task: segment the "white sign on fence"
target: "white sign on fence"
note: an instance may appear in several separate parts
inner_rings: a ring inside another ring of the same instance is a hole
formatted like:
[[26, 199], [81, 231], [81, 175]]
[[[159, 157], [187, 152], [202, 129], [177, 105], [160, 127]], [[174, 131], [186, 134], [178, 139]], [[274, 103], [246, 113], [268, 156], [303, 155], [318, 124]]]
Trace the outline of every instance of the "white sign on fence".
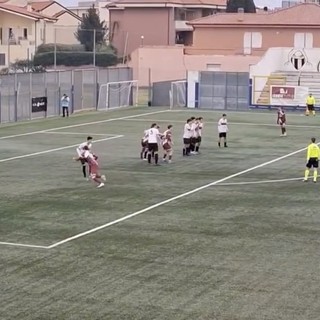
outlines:
[[281, 86], [277, 85], [279, 86], [270, 86], [270, 103], [271, 105], [282, 106], [280, 105], [287, 106], [305, 106], [307, 97], [309, 92], [309, 88], [308, 87], [296, 86]]

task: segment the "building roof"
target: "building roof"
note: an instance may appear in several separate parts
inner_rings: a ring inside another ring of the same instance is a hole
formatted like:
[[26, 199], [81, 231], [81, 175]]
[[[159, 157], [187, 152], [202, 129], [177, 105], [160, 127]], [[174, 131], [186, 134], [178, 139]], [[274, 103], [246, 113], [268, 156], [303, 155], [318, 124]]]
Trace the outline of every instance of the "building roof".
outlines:
[[20, 7], [4, 3], [0, 3], [0, 10], [22, 16], [36, 20], [42, 19], [49, 20], [57, 20], [55, 19], [36, 12], [31, 12], [27, 10], [27, 8]]
[[231, 26], [238, 25], [252, 25], [275, 26], [320, 26], [320, 7], [318, 4], [310, 3], [302, 3], [295, 6], [266, 13], [227, 13], [217, 14], [198, 19], [189, 22], [187, 23], [193, 26], [205, 26], [226, 25]]
[[60, 5], [59, 6], [63, 9], [52, 16], [55, 19], [59, 17], [65, 13], [67, 13], [69, 14], [80, 21], [81, 21], [81, 18], [70, 10], [65, 7], [61, 4], [53, 0], [48, 0], [50, 1], [36, 2], [32, 2], [31, 5], [34, 12], [40, 12], [44, 10], [50, 6], [54, 4]]
[[31, 6], [33, 10], [39, 12], [45, 9], [50, 6], [50, 5], [54, 3], [54, 1], [45, 1], [41, 2], [31, 2]]
[[154, 6], [158, 5], [161, 6], [166, 5], [189, 6], [212, 6], [225, 8], [226, 6], [226, 0], [117, 0], [119, 1], [114, 1], [108, 4], [106, 7], [135, 7], [133, 6], [142, 7]]

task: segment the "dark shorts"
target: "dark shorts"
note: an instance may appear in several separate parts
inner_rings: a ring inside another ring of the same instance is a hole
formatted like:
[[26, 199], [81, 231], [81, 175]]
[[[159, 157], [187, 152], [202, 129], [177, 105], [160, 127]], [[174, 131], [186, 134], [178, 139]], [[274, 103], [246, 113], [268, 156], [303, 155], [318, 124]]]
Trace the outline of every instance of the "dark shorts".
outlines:
[[306, 167], [310, 169], [311, 168], [318, 168], [318, 166], [319, 162], [317, 158], [310, 158], [307, 164], [306, 163]]
[[141, 147], [146, 148], [148, 144], [147, 143], [147, 142], [142, 139], [141, 142]]
[[309, 111], [313, 111], [314, 109], [314, 105], [309, 105], [308, 103], [307, 108]]
[[225, 132], [220, 132], [219, 134], [219, 138], [226, 138], [227, 137], [227, 133]]
[[148, 151], [151, 152], [158, 152], [158, 143], [148, 143]]
[[82, 158], [80, 158], [80, 161], [82, 165], [85, 165], [87, 163], [86, 159]]
[[190, 144], [194, 144], [193, 145], [197, 143], [197, 138], [196, 137], [192, 137], [191, 139], [190, 137]]
[[202, 137], [200, 136], [198, 137], [197, 138], [197, 143], [200, 143], [202, 141]]
[[185, 145], [189, 145], [190, 143], [190, 138], [183, 138], [183, 142]]

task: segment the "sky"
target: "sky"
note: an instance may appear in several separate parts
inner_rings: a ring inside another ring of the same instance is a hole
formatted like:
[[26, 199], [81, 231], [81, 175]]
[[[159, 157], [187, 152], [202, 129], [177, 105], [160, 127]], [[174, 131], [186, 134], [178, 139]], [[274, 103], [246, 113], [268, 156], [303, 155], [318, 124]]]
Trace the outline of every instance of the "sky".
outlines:
[[[281, 7], [281, 4], [282, 0], [254, 0], [256, 6], [262, 7], [266, 6], [270, 8], [277, 7]], [[63, 5], [67, 6], [70, 6], [77, 5], [78, 1], [76, 0], [58, 0], [59, 3], [60, 1]], [[81, 0], [84, 1], [86, 0]]]

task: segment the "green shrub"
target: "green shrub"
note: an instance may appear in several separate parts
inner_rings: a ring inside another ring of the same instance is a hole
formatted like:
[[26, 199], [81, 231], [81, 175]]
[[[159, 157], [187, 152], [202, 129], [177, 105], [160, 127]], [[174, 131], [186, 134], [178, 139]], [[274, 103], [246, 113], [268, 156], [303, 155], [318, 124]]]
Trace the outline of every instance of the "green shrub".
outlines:
[[[93, 54], [90, 52], [57, 52], [56, 57], [56, 64], [59, 65], [70, 66], [93, 65]], [[113, 66], [117, 64], [118, 60], [117, 56], [113, 53], [96, 53], [96, 66], [104, 67]], [[40, 65], [45, 67], [54, 65], [54, 52], [47, 52], [45, 53], [37, 53], [34, 58], [34, 65], [38, 66]]]
[[[59, 52], [81, 52], [85, 51], [85, 47], [83, 45], [79, 44], [74, 44], [70, 45], [66, 44], [56, 44], [56, 51]], [[40, 45], [37, 49], [37, 53], [43, 53], [50, 52], [54, 52], [55, 48], [55, 45], [51, 43], [49, 44], [44, 44]]]

